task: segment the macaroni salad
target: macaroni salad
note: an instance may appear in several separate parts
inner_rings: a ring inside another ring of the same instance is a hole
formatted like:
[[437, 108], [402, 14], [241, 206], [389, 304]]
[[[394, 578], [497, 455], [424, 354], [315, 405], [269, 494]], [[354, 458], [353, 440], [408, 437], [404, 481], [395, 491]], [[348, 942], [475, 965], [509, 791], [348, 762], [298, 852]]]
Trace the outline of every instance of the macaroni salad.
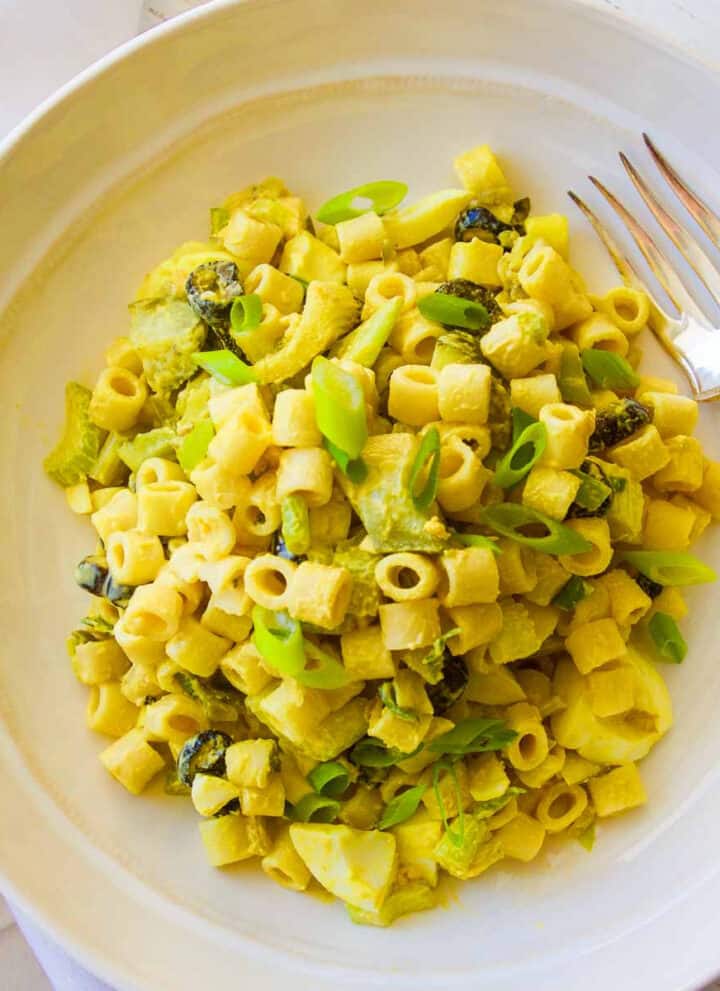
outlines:
[[113, 341], [94, 387], [67, 385], [65, 432], [44, 465], [75, 513], [87, 515], [97, 537], [96, 550], [77, 565], [75, 579], [91, 596], [90, 610], [67, 641], [73, 672], [89, 690], [88, 725], [111, 740], [99, 757], [109, 774], [135, 796], [163, 774], [165, 791], [193, 802], [207, 859], [216, 868], [255, 857], [270, 878], [298, 892], [318, 884], [344, 901], [353, 921], [378, 925], [435, 905], [441, 872], [468, 881], [505, 860], [532, 861], [555, 834], [592, 846], [596, 822], [646, 802], [638, 764], [672, 725], [671, 705], [659, 662], [681, 663], [687, 648], [678, 624], [687, 612], [681, 588], [716, 577], [688, 548], [720, 513], [720, 464], [708, 461], [693, 434], [699, 410], [673, 383], [638, 373], [638, 341], [651, 313], [646, 295], [626, 286], [595, 296], [568, 261], [568, 222], [562, 214], [532, 215], [529, 199], [515, 200], [499, 162], [485, 145], [455, 160], [459, 184], [402, 206], [408, 187], [397, 181], [372, 182], [329, 199], [311, 219], [302, 200], [273, 178], [236, 193], [211, 211], [209, 240], [184, 244], [146, 276], [130, 309], [130, 333]]

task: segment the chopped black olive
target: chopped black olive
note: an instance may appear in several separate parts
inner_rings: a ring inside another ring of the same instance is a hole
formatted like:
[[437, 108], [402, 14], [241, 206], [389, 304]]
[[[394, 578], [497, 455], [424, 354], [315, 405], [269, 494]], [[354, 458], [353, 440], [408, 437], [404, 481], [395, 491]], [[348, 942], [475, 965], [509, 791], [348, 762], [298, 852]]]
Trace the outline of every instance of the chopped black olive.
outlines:
[[[580, 471], [583, 476], [589, 476], [583, 480], [578, 495], [586, 485], [592, 487], [594, 482], [598, 484], [588, 493], [591, 497], [598, 494], [600, 500], [591, 508], [587, 505], [583, 505], [579, 502], [577, 497], [569, 507], [566, 515], [567, 519], [579, 518], [602, 517], [606, 516], [610, 508], [614, 489], [611, 482], [601, 466], [592, 461], [587, 460], [582, 463]], [[607, 496], [603, 499], [603, 487], [608, 490]]]
[[634, 580], [645, 593], [652, 599], [657, 598], [663, 590], [663, 586], [659, 583], [655, 581], [640, 572]]
[[132, 594], [133, 590], [132, 586], [123, 585], [116, 582], [108, 572], [108, 574], [102, 590], [102, 595], [112, 603], [117, 606], [126, 606]]
[[472, 204], [460, 213], [456, 222], [455, 231], [455, 240], [460, 241], [470, 241], [475, 238], [491, 243], [499, 243], [499, 235], [506, 232], [525, 233], [523, 223], [513, 223], [509, 224], [502, 221], [487, 208]]
[[96, 556], [87, 556], [76, 567], [74, 576], [76, 582], [80, 587], [97, 596], [103, 595], [103, 589], [108, 576], [107, 562], [103, 558]]
[[531, 207], [531, 202], [529, 197], [524, 197], [514, 202], [514, 211], [512, 219], [512, 223], [517, 228], [519, 225], [523, 225], [529, 215]]
[[598, 451], [627, 439], [644, 426], [650, 423], [652, 418], [651, 409], [634, 399], [623, 399], [599, 411], [596, 416], [595, 429], [589, 440], [589, 451]]
[[469, 675], [466, 663], [462, 657], [453, 655], [446, 649], [444, 653], [443, 672], [442, 680], [433, 685], [428, 685], [426, 690], [433, 707], [435, 714], [441, 714], [451, 707], [460, 697], [467, 686]]
[[294, 561], [297, 562], [305, 560], [305, 555], [294, 555], [288, 548], [279, 530], [277, 531], [274, 536], [272, 548], [272, 553], [275, 555], [290, 561]]
[[492, 290], [470, 280], [464, 279], [457, 279], [442, 283], [435, 291], [440, 294], [456, 296], [482, 305], [487, 310], [492, 323], [503, 318], [503, 313], [496, 300], [496, 294]]
[[212, 327], [227, 327], [231, 305], [236, 297], [243, 295], [243, 288], [240, 282], [237, 266], [232, 262], [215, 261], [200, 265], [191, 272], [186, 281], [185, 287], [189, 304], [198, 316]]
[[202, 773], [220, 776], [225, 773], [225, 752], [232, 742], [231, 738], [225, 733], [214, 730], [206, 730], [195, 735], [185, 742], [179, 754], [177, 764], [178, 776], [185, 785], [191, 786], [196, 773]]

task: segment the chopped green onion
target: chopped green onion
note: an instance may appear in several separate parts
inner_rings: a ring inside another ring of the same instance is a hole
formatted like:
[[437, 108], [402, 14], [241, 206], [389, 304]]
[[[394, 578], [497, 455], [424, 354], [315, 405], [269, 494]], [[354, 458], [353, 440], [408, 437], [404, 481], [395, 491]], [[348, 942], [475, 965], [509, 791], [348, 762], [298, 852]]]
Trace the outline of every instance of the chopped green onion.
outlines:
[[474, 803], [472, 810], [473, 817], [480, 820], [489, 818], [497, 812], [504, 808], [510, 801], [518, 795], [526, 793], [526, 789], [515, 786], [509, 786], [502, 796], [491, 799]]
[[687, 653], [687, 644], [682, 635], [675, 620], [668, 614], [661, 612], [656, 612], [649, 621], [648, 628], [654, 642], [661, 656], [673, 663], [679, 664], [683, 661]]
[[223, 207], [212, 207], [210, 210], [210, 231], [212, 236], [216, 235], [226, 226], [229, 221], [230, 217], [229, 211]]
[[520, 436], [526, 428], [538, 422], [536, 419], [519, 407], [513, 407], [510, 412], [512, 424], [512, 444], [515, 444]]
[[337, 761], [330, 761], [316, 766], [307, 776], [309, 782], [317, 794], [336, 799], [341, 797], [348, 788], [350, 781], [350, 773], [345, 765]]
[[[447, 759], [440, 759], [433, 767], [433, 788], [437, 803], [440, 811], [444, 829], [446, 834], [455, 845], [461, 845], [464, 839], [464, 811], [462, 807], [462, 796], [456, 771], [453, 763]], [[442, 794], [439, 786], [440, 774], [444, 769], [449, 773], [453, 782], [458, 813], [458, 832], [451, 830]]]
[[267, 663], [284, 676], [292, 677], [302, 684], [314, 688], [328, 690], [346, 685], [349, 677], [343, 666], [334, 658], [303, 638], [301, 624], [284, 612], [275, 612], [256, 605], [251, 613], [254, 627], [252, 642]]
[[343, 665], [333, 657], [306, 640], [304, 644], [306, 656], [308, 660], [303, 670], [295, 676], [298, 681], [305, 686], [318, 689], [329, 690], [342, 687], [348, 683], [349, 677]]
[[415, 814], [427, 789], [426, 785], [421, 784], [410, 788], [395, 796], [386, 806], [376, 828], [383, 830], [398, 825], [410, 818]]
[[582, 578], [574, 574], [555, 596], [552, 601], [553, 605], [563, 610], [568, 611], [573, 610], [580, 602], [591, 594], [593, 590], [592, 586]]
[[410, 753], [405, 753], [396, 748], [388, 747], [379, 740], [371, 737], [366, 737], [358, 742], [350, 751], [349, 758], [352, 763], [358, 766], [377, 768], [386, 768], [414, 756], [423, 749], [423, 743]]
[[[380, 216], [399, 205], [407, 194], [408, 188], [406, 184], [398, 181], [384, 180], [364, 184], [337, 195], [324, 203], [317, 211], [316, 217], [321, 223], [334, 224], [357, 217], [372, 210]], [[355, 200], [369, 200], [371, 205], [363, 207], [353, 206]]]
[[256, 381], [256, 375], [252, 368], [245, 363], [229, 350], [224, 349], [214, 351], [195, 353], [191, 356], [195, 364], [202, 368], [223, 384], [230, 386], [238, 386], [252, 383]]
[[589, 852], [591, 852], [595, 844], [596, 836], [596, 824], [594, 819], [577, 837], [578, 842]]
[[490, 324], [491, 320], [487, 309], [481, 304], [461, 297], [442, 293], [434, 292], [418, 300], [417, 307], [421, 314], [427, 319], [449, 326], [477, 331], [486, 329]]
[[584, 370], [600, 388], [627, 390], [635, 388], [639, 383], [639, 379], [632, 367], [626, 360], [619, 355], [605, 350], [592, 348], [582, 351], [580, 356]]
[[296, 677], [304, 671], [306, 659], [301, 624], [283, 612], [273, 612], [260, 606], [254, 606], [252, 616], [254, 628], [252, 642], [265, 661], [281, 674]]
[[558, 385], [563, 401], [583, 407], [592, 407], [592, 399], [583, 368], [579, 350], [575, 344], [566, 343], [563, 348], [558, 376]]
[[233, 302], [230, 312], [230, 320], [233, 336], [252, 330], [259, 326], [263, 319], [262, 300], [257, 294], [239, 295]]
[[503, 457], [497, 465], [494, 478], [495, 484], [502, 488], [508, 488], [513, 486], [523, 479], [540, 459], [545, 449], [547, 441], [547, 432], [544, 423], [535, 422], [523, 429], [509, 450]]
[[379, 687], [378, 694], [383, 705], [386, 708], [394, 715], [401, 719], [414, 722], [418, 722], [418, 714], [413, 710], [398, 705], [395, 694], [395, 685], [391, 682], [384, 682]]
[[334, 351], [335, 357], [351, 360], [366, 367], [372, 367], [389, 337], [402, 307], [402, 298], [396, 297], [387, 301], [367, 320], [352, 331], [340, 341]]
[[287, 807], [287, 817], [299, 822], [306, 822], [331, 823], [336, 819], [340, 809], [340, 803], [335, 799], [321, 795], [310, 793], [301, 798], [294, 806]]
[[588, 473], [581, 470], [573, 470], [573, 474], [580, 479], [581, 484], [573, 500], [575, 504], [590, 512], [594, 512], [600, 508], [612, 494], [613, 488], [599, 479]]
[[183, 470], [187, 474], [193, 470], [205, 457], [210, 443], [215, 435], [215, 431], [211, 420], [206, 419], [198, 422], [193, 428], [183, 439], [177, 451], [178, 461]]
[[517, 737], [517, 732], [510, 730], [502, 720], [488, 718], [470, 718], [461, 721], [455, 725], [453, 729], [433, 739], [428, 745], [428, 749], [436, 753], [459, 756], [501, 749], [509, 744]]
[[[582, 553], [591, 550], [593, 545], [573, 529], [564, 525], [540, 512], [515, 503], [503, 503], [486, 508], [480, 515], [482, 522], [495, 531], [500, 534], [543, 553], [562, 555], [570, 555]], [[547, 531], [544, 535], [532, 536], [522, 532], [522, 527], [541, 528]]]
[[293, 493], [281, 501], [281, 530], [282, 538], [289, 552], [294, 555], [303, 555], [308, 551], [310, 544], [310, 529], [308, 508], [305, 499], [297, 493]]
[[342, 472], [355, 484], [361, 484], [367, 476], [368, 471], [366, 463], [361, 457], [351, 460], [347, 454], [326, 438], [324, 438], [324, 445]]
[[617, 558], [630, 564], [652, 581], [664, 586], [686, 586], [716, 581], [717, 575], [713, 570], [692, 554], [684, 552], [660, 551], [622, 551]]
[[[440, 453], [440, 436], [437, 428], [433, 427], [425, 433], [417, 451], [409, 475], [408, 486], [415, 508], [422, 511], [429, 508], [436, 496], [439, 479]], [[426, 482], [420, 492], [416, 494], [416, 484], [428, 461], [430, 462]]]
[[312, 362], [312, 390], [315, 403], [316, 422], [320, 431], [327, 440], [342, 452], [352, 461], [360, 456], [368, 436], [364, 391], [354, 377], [335, 363], [320, 356]]
[[500, 555], [502, 551], [496, 540], [482, 535], [469, 533], [461, 533], [455, 532], [453, 536], [457, 541], [465, 546], [472, 547], [478, 547], [489, 550], [496, 555]]

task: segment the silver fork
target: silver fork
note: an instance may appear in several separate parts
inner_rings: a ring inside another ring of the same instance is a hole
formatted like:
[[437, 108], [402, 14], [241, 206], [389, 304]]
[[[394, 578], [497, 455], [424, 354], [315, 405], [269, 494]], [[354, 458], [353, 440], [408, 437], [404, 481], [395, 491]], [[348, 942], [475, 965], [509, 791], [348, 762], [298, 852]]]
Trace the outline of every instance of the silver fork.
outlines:
[[[632, 236], [655, 276], [678, 312], [675, 317], [664, 310], [609, 232], [589, 206], [573, 190], [567, 193], [590, 222], [606, 248], [626, 285], [644, 291], [651, 300], [650, 327], [663, 347], [682, 366], [697, 401], [720, 399], [720, 327], [714, 326], [691, 295], [668, 259], [651, 236], [605, 185], [593, 175], [588, 177], [609, 203]], [[720, 271], [691, 233], [668, 212], [626, 156], [621, 151], [620, 159], [633, 184], [662, 228], [707, 288], [716, 303], [720, 306]], [[684, 206], [712, 243], [720, 250], [720, 219], [704, 201], [694, 193], [658, 150], [647, 134], [643, 134], [644, 141], [659, 171]]]

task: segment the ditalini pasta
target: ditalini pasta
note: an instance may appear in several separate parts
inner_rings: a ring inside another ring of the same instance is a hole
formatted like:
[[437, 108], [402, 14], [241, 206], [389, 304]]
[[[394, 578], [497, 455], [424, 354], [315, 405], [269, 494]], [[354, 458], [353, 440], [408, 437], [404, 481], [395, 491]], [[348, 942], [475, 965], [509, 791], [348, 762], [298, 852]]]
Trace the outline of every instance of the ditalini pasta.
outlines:
[[67, 385], [65, 434], [44, 465], [75, 513], [88, 515], [98, 546], [76, 567], [76, 581], [91, 594], [91, 609], [67, 641], [73, 672], [89, 690], [87, 725], [109, 739], [99, 760], [127, 791], [139, 795], [164, 771], [166, 792], [192, 800], [208, 862], [217, 868], [255, 857], [269, 878], [297, 892], [321, 885], [345, 902], [353, 921], [379, 925], [433, 905], [440, 874], [468, 881], [508, 860], [531, 861], [555, 833], [592, 846], [596, 822], [647, 800], [637, 764], [672, 725], [671, 705], [658, 662], [682, 662], [687, 648], [678, 624], [688, 611], [680, 588], [716, 577], [688, 548], [720, 513], [720, 464], [709, 461], [694, 436], [698, 407], [670, 382], [637, 374], [637, 338], [651, 312], [645, 295], [626, 286], [590, 296], [569, 260], [568, 221], [558, 214], [531, 217], [529, 199], [515, 200], [500, 163], [485, 144], [456, 158], [458, 185], [401, 207], [407, 188], [400, 182], [374, 182], [331, 198], [311, 221], [303, 203], [274, 178], [244, 189], [212, 209], [209, 240], [184, 244], [146, 276], [130, 309], [130, 333], [111, 343], [95, 386]]

